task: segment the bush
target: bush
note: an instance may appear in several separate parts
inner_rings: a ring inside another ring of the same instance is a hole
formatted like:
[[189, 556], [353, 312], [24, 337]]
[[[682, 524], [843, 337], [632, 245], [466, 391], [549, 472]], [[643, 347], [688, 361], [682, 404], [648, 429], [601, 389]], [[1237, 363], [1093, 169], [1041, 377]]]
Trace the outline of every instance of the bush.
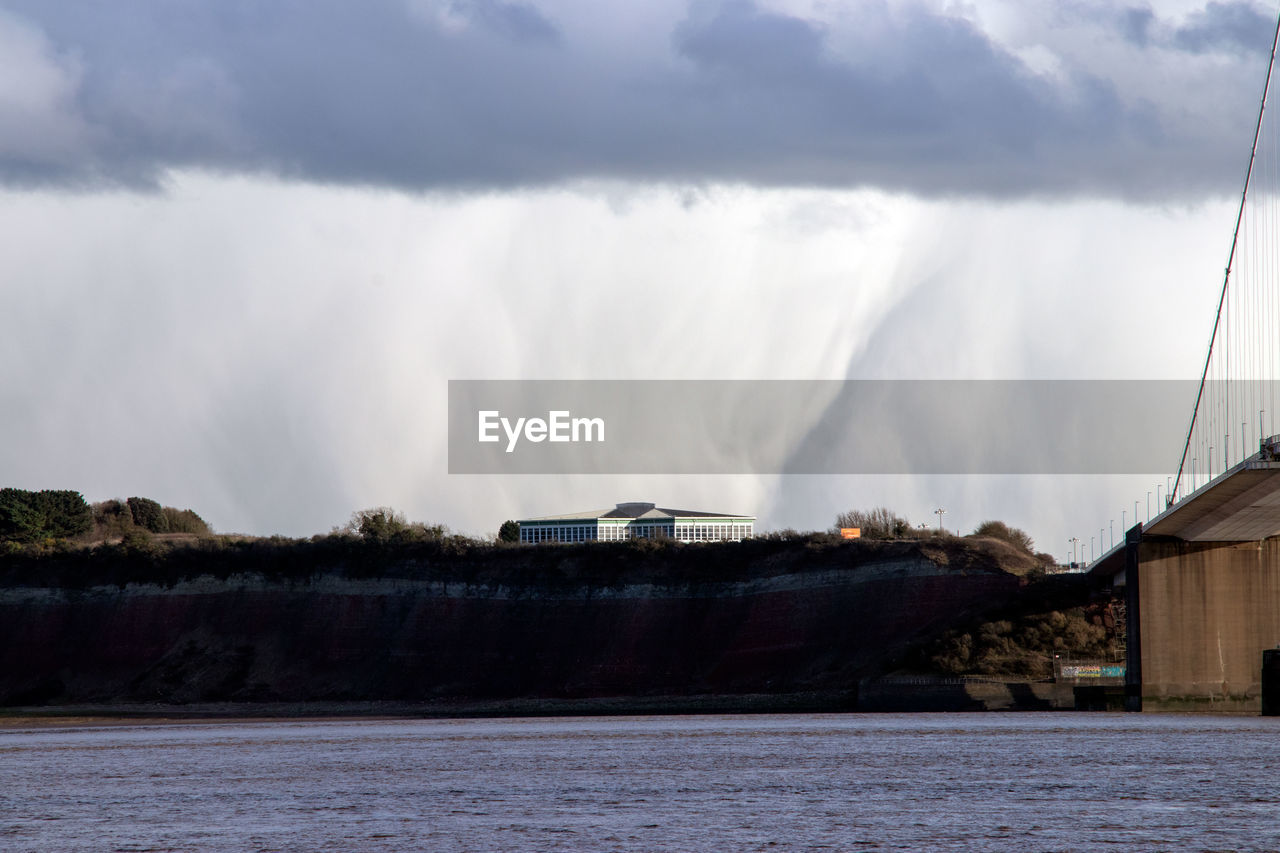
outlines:
[[937, 671], [950, 675], [1018, 676], [1045, 679], [1052, 675], [1053, 654], [1067, 654], [1075, 658], [1094, 659], [1109, 657], [1113, 652], [1113, 638], [1104, 627], [1092, 623], [1085, 608], [1073, 608], [1068, 610], [1025, 615], [1016, 619], [1001, 619], [989, 621], [965, 630], [954, 629], [932, 644], [928, 660]]
[[121, 537], [130, 529], [134, 527], [131, 512], [125, 503], [118, 499], [113, 499], [96, 503], [91, 506], [94, 528], [94, 537], [98, 539], [106, 539], [114, 537]]
[[508, 542], [519, 542], [520, 536], [519, 524], [513, 520], [508, 520], [503, 522], [498, 531], [498, 537], [499, 541]]
[[134, 552], [140, 552], [153, 553], [155, 546], [155, 541], [151, 533], [142, 527], [135, 526], [126, 531], [122, 537], [121, 546], [127, 550]]
[[196, 513], [189, 509], [181, 510], [171, 507], [161, 507], [166, 522], [168, 531], [172, 533], [184, 533], [205, 536], [212, 534], [212, 530], [206, 522]]
[[1028, 534], [1017, 528], [1012, 528], [1002, 521], [994, 520], [987, 520], [980, 524], [975, 530], [973, 535], [998, 539], [1013, 545], [1029, 553], [1034, 553], [1034, 542]]

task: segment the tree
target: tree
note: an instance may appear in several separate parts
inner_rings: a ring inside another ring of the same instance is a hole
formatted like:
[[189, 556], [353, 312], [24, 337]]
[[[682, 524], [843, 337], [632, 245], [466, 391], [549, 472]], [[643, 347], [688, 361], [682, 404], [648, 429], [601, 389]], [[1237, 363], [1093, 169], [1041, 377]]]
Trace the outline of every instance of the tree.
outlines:
[[0, 539], [22, 542], [32, 542], [39, 538], [43, 523], [42, 517], [36, 504], [35, 493], [15, 488], [0, 489]]
[[45, 528], [47, 535], [57, 538], [67, 538], [89, 530], [92, 525], [92, 513], [84, 498], [77, 490], [45, 490], [38, 493], [45, 515]]
[[1034, 543], [1031, 537], [1021, 529], [1009, 527], [1006, 523], [996, 520], [987, 520], [980, 524], [974, 531], [974, 535], [993, 538], [1002, 540], [1030, 553], [1034, 553]]
[[891, 539], [906, 538], [912, 536], [912, 528], [908, 521], [885, 507], [878, 507], [871, 510], [850, 510], [837, 515], [835, 528], [861, 528], [861, 537], [873, 539]]
[[37, 492], [13, 488], [0, 489], [0, 539], [27, 543], [51, 538], [58, 539], [71, 537], [87, 530], [92, 526], [92, 514], [82, 495], [75, 490], [44, 490]]
[[502, 523], [498, 532], [498, 540], [505, 542], [520, 542], [520, 531], [519, 524], [513, 520], [507, 520]]
[[414, 542], [443, 541], [449, 533], [444, 525], [415, 522], [411, 523], [407, 521], [404, 515], [386, 506], [372, 508], [355, 512], [345, 528], [346, 533], [357, 535], [367, 542], [383, 545], [394, 543], [398, 544]]
[[168, 532], [168, 521], [159, 502], [147, 498], [137, 497], [129, 497], [126, 502], [131, 514], [134, 524], [153, 533], [161, 533]]
[[403, 535], [409, 526], [404, 516], [389, 507], [377, 507], [355, 512], [348, 526], [349, 530], [369, 542], [385, 543]]

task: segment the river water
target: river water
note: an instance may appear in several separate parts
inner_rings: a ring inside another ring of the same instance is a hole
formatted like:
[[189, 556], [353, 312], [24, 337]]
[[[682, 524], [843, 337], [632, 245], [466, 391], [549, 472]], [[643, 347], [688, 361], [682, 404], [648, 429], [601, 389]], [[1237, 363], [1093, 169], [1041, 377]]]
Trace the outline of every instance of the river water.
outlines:
[[1034, 851], [1280, 851], [1280, 718], [1027, 713], [977, 714], [732, 716], [453, 720], [229, 722], [0, 729], [0, 850], [730, 851], [875, 850]]

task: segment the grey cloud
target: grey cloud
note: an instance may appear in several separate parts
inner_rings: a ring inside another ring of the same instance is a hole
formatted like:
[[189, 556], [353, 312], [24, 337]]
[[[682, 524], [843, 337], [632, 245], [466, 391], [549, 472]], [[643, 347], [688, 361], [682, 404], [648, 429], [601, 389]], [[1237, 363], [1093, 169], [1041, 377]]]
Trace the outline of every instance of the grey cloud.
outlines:
[[481, 22], [498, 33], [519, 42], [557, 42], [560, 35], [558, 29], [534, 7], [518, 3], [507, 3], [500, 0], [474, 0], [466, 4], [455, 4], [462, 13], [471, 19]]
[[1261, 53], [1268, 51], [1273, 41], [1275, 22], [1272, 17], [1263, 14], [1250, 4], [1242, 2], [1210, 2], [1205, 9], [1192, 14], [1185, 25], [1174, 31], [1173, 41], [1179, 48], [1196, 53], [1216, 51], [1234, 52], [1240, 50]]
[[1155, 14], [1150, 8], [1134, 7], [1123, 10], [1120, 16], [1120, 25], [1126, 39], [1131, 43], [1140, 47], [1145, 47], [1150, 44], [1152, 37], [1152, 30], [1155, 20]]
[[[635, 34], [636, 49], [613, 54], [576, 41], [533, 6], [501, 0], [473, 0], [437, 6], [466, 25], [446, 27], [406, 2], [183, 0], [159, 5], [9, 0], [3, 8], [47, 39], [54, 56], [75, 57], [77, 88], [63, 101], [88, 148], [50, 149], [47, 158], [0, 157], [0, 178], [12, 184], [150, 186], [175, 167], [272, 174], [298, 180], [387, 186], [410, 190], [500, 188], [596, 178], [687, 183], [724, 181], [766, 185], [872, 186], [920, 194], [1030, 195], [1073, 194], [1153, 198], [1232, 189], [1250, 108], [1241, 109], [1241, 127], [1207, 130], [1193, 119], [1196, 105], [1132, 102], [1088, 68], [1066, 67], [1058, 77], [1039, 76], [972, 24], [916, 6], [889, 12], [880, 0], [869, 0], [857, 9], [868, 25], [837, 41], [818, 24], [737, 2], [693, 10], [671, 33]], [[1246, 18], [1235, 5], [1214, 3], [1188, 23], [1188, 42], [1221, 48]]]
[[1276, 24], [1274, 17], [1261, 11], [1250, 2], [1209, 2], [1205, 7], [1192, 13], [1181, 24], [1161, 18], [1148, 6], [1136, 6], [1123, 9], [1114, 16], [1116, 24], [1128, 42], [1142, 48], [1157, 47], [1195, 54], [1217, 53], [1232, 56], [1268, 53], [1271, 46]]

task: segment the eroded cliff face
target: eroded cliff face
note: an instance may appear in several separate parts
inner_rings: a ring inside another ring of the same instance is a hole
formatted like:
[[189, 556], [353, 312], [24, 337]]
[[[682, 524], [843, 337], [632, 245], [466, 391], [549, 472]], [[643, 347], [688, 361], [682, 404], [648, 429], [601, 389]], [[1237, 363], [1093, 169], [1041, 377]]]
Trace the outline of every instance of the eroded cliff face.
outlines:
[[164, 585], [91, 586], [76, 590], [18, 586], [0, 590], [0, 703], [10, 705], [142, 702], [287, 702], [365, 700], [408, 701], [769, 694], [853, 689], [860, 677], [878, 674], [906, 644], [951, 623], [958, 615], [1008, 600], [1021, 583], [1008, 569], [1009, 550], [989, 543], [962, 543], [944, 548], [916, 545], [836, 547], [823, 552], [775, 550], [714, 579], [679, 579], [678, 567], [652, 564], [662, 556], [644, 555], [647, 569], [614, 571], [608, 582], [576, 576], [572, 561], [580, 557], [568, 548], [521, 549], [506, 568], [490, 566], [483, 581], [450, 581], [448, 572], [398, 563], [395, 579], [346, 578], [338, 567], [305, 580], [277, 581], [258, 576], [205, 577]]

